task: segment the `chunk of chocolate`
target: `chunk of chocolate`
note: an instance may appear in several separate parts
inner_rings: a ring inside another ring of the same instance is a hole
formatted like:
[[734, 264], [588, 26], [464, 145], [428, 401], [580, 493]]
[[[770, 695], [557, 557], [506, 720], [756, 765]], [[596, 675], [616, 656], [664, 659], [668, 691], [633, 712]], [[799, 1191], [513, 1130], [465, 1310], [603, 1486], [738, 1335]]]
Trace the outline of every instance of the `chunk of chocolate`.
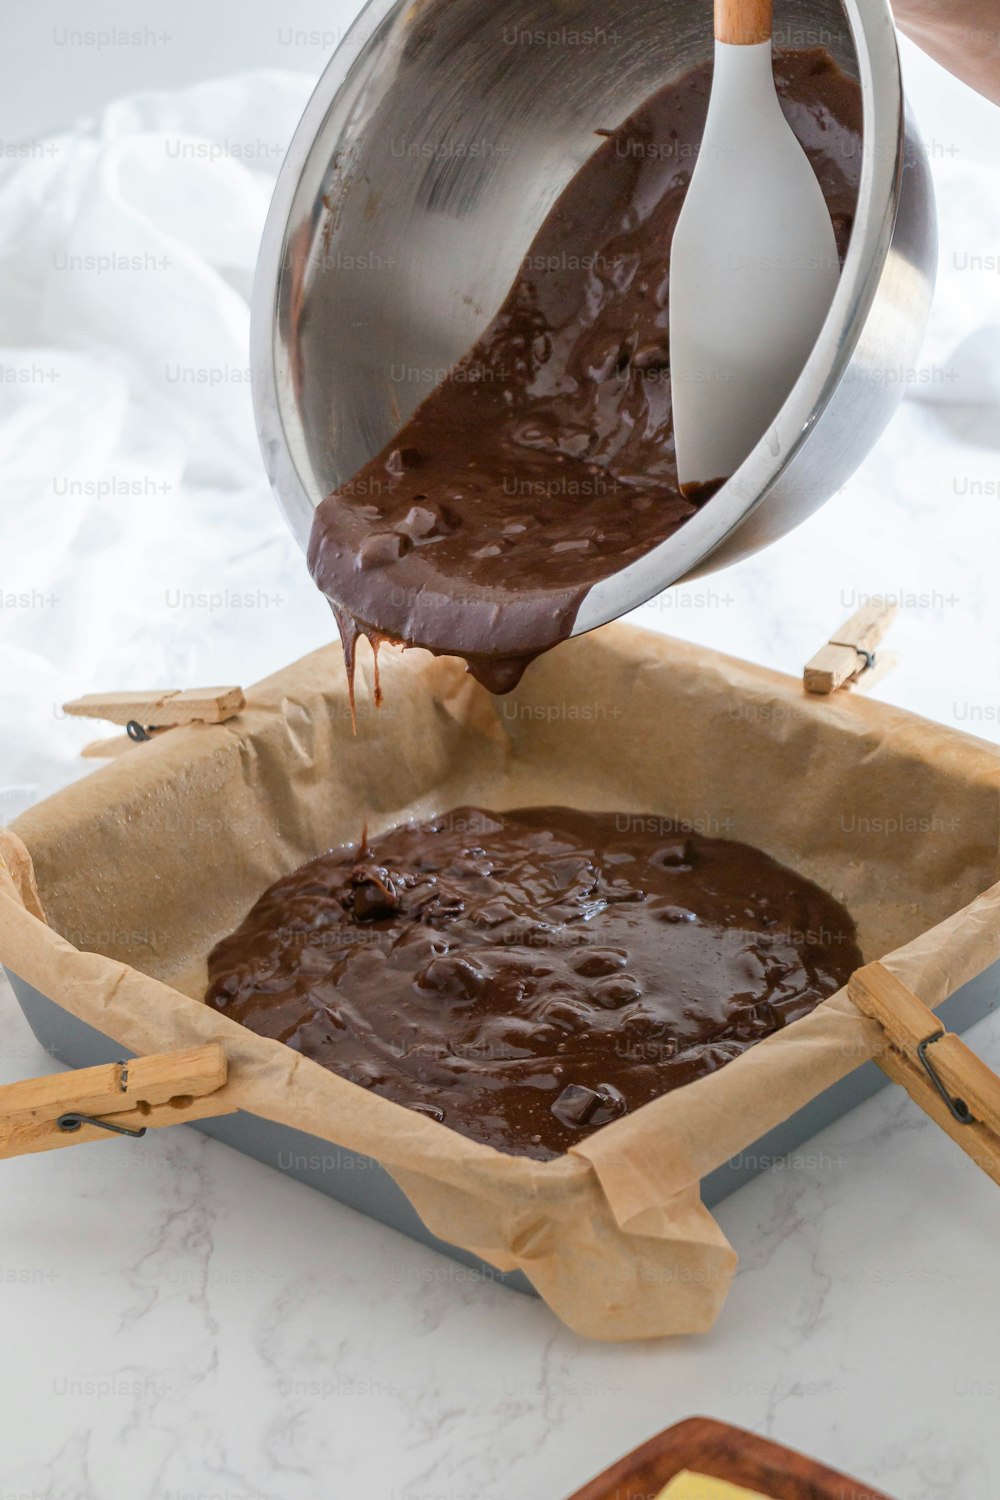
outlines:
[[397, 561], [409, 551], [412, 544], [410, 538], [397, 531], [377, 531], [366, 536], [359, 544], [357, 555], [357, 566], [362, 571], [384, 568]]
[[388, 871], [383, 867], [357, 867], [351, 877], [350, 902], [355, 918], [359, 921], [373, 921], [390, 916], [400, 906], [400, 899]]
[[600, 1106], [599, 1096], [596, 1091], [582, 1085], [572, 1084], [565, 1088], [551, 1105], [551, 1111], [558, 1121], [572, 1130], [589, 1124], [594, 1114]]

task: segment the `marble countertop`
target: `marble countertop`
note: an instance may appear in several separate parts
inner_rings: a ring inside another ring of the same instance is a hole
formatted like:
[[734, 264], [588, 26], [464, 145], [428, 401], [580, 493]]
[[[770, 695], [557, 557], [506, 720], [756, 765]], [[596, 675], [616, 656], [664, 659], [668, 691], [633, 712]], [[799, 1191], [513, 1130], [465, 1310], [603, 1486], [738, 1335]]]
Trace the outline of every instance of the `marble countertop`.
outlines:
[[[995, 1500], [1000, 1490], [1000, 1291], [995, 1273], [1000, 1193], [898, 1090], [888, 1089], [725, 1202], [717, 1214], [742, 1263], [720, 1323], [705, 1337], [631, 1346], [588, 1345], [562, 1328], [542, 1303], [485, 1280], [188, 1128], [5, 1162], [0, 1262], [0, 1500], [301, 1500], [354, 1494], [396, 1500], [559, 1500], [633, 1446], [687, 1415], [708, 1414], [772, 1436], [905, 1500]], [[94, 123], [34, 144], [27, 159], [0, 162], [0, 287], [2, 367], [27, 374], [0, 383], [0, 444], [7, 496], [0, 529], [0, 821], [83, 772], [76, 755], [92, 731], [59, 718], [62, 700], [96, 688], [254, 680], [328, 639], [331, 626], [262, 478], [246, 388], [231, 374], [245, 363], [247, 297], [260, 228], [281, 149], [309, 92], [308, 76], [268, 73], [115, 104]], [[807, 525], [762, 556], [648, 604], [640, 622], [793, 672], [867, 594], [898, 594], [900, 667], [877, 688], [885, 700], [1000, 741], [1000, 601], [994, 576], [1000, 549], [1000, 280], [988, 264], [1000, 240], [1000, 120], [907, 50], [908, 78], [933, 163], [944, 231], [938, 301], [921, 367], [892, 429], [847, 488]], [[37, 1075], [50, 1067], [0, 979], [0, 1083]], [[148, 49], [149, 84], [174, 86], [205, 74], [177, 62], [182, 42], [196, 55], [198, 5], [178, 0], [169, 55]], [[101, 277], [63, 252], [99, 253], [110, 245], [147, 258], [145, 277]], [[289, 66], [258, 5], [253, 65]], [[1000, 1067], [1000, 1019], [969, 1033], [986, 1061]], [[179, 159], [179, 139], [216, 142], [219, 160]], [[193, 398], [186, 367], [224, 373]], [[260, 150], [250, 167], [229, 148], [252, 137]], [[243, 607], [216, 598], [220, 568]], [[58, 124], [55, 93], [31, 117]], [[356, 6], [343, 0], [328, 7], [340, 25]]]
[[[565, 1330], [540, 1301], [474, 1276], [445, 1258], [188, 1128], [4, 1162], [4, 1211], [0, 1250], [4, 1500], [301, 1500], [362, 1494], [388, 1500], [559, 1500], [626, 1451], [686, 1415], [707, 1414], [774, 1437], [906, 1500], [995, 1500], [1000, 1475], [997, 1245], [1000, 1211], [998, 1190], [898, 1090], [888, 1089], [803, 1146], [797, 1157], [735, 1193], [716, 1212], [742, 1259], [732, 1295], [715, 1330], [699, 1338], [634, 1345], [589, 1344]], [[44, 1072], [47, 1063], [7, 988], [0, 985], [0, 1081]], [[967, 1035], [985, 1058], [1000, 1067], [1000, 1025], [986, 1021]]]

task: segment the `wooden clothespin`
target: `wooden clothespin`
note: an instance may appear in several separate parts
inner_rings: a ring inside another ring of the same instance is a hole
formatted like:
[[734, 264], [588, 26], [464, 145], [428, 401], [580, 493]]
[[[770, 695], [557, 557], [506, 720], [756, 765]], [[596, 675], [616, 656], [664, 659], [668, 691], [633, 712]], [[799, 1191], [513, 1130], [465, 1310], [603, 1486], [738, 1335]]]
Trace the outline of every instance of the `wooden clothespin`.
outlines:
[[83, 748], [82, 755], [89, 758], [112, 758], [170, 729], [195, 722], [223, 723], [241, 712], [246, 702], [243, 690], [237, 686], [216, 688], [138, 692], [117, 692], [88, 694], [63, 706], [68, 715], [100, 719], [126, 726], [126, 735], [94, 742]]
[[130, 1061], [65, 1072], [0, 1087], [0, 1159], [106, 1139], [116, 1135], [141, 1136], [148, 1130], [231, 1113], [238, 1108], [222, 1094], [227, 1080], [227, 1062], [222, 1045], [217, 1042], [173, 1053], [146, 1056]]
[[958, 1036], [945, 1030], [937, 1016], [898, 977], [877, 961], [858, 970], [847, 983], [848, 994], [855, 1007], [882, 1027], [882, 1042], [875, 1055], [876, 1063], [995, 1181], [1000, 1185], [1000, 1079]]
[[813, 657], [804, 668], [803, 681], [805, 691], [815, 694], [829, 695], [841, 688], [870, 687], [889, 670], [896, 660], [892, 654], [879, 653], [876, 661], [876, 650], [898, 612], [898, 603], [874, 598], [870, 603], [857, 611]]

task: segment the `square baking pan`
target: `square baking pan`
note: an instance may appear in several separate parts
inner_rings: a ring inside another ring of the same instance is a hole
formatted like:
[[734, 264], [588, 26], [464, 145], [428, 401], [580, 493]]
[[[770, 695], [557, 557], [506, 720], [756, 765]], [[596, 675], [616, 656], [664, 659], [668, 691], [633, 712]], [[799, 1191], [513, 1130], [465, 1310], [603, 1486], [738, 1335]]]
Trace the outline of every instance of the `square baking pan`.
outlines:
[[502, 1154], [355, 1086], [203, 1006], [206, 956], [274, 880], [327, 848], [408, 820], [467, 806], [506, 808], [563, 803], [658, 820], [667, 832], [693, 831], [749, 842], [823, 886], [853, 913], [866, 962], [883, 958], [953, 1033], [990, 1013], [1000, 997], [1000, 749], [850, 693], [817, 700], [789, 676], [628, 627], [611, 627], [566, 645], [533, 666], [513, 695], [493, 700], [452, 662], [392, 650], [383, 656], [384, 707], [371, 705], [371, 660], [363, 661], [355, 735], [340, 654], [322, 650], [251, 689], [237, 718], [165, 731], [21, 816], [10, 831], [42, 899], [34, 914], [15, 884], [0, 902], [0, 960], [39, 1043], [62, 1063], [79, 1069], [213, 1043], [234, 1073], [225, 1108], [203, 1108], [196, 1128], [453, 1258], [472, 1276], [539, 1291], [569, 1324], [589, 1336], [622, 1338], [705, 1329], [719, 1312], [737, 1258], [708, 1211], [761, 1171], [794, 1158], [811, 1137], [886, 1084], [874, 1063], [879, 1033], [843, 992], [709, 1076], [591, 1134], [572, 1153], [543, 1164]]

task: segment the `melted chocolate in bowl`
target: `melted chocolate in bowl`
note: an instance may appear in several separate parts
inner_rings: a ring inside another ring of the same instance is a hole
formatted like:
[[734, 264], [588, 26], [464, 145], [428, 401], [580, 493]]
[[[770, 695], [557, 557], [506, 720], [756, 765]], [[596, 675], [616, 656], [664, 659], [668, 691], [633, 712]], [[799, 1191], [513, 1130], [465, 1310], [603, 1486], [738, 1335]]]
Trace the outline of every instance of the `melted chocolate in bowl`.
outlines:
[[263, 1036], [279, 1040], [354, 1082], [501, 1150], [544, 1159], [560, 1153], [596, 1128], [683, 1084], [715, 1071], [759, 1040], [804, 1015], [842, 986], [862, 961], [851, 916], [834, 898], [761, 852], [743, 844], [681, 832], [664, 818], [544, 808], [498, 813], [466, 808], [321, 856], [279, 881], [262, 896], [238, 930], [217, 945], [210, 956], [207, 1003]]
[[[706, 64], [658, 93], [614, 131], [568, 185], [543, 223], [498, 314], [477, 342], [381, 452], [317, 508], [309, 550], [309, 569], [334, 608], [351, 670], [358, 633], [465, 657], [476, 676], [493, 691], [509, 691], [532, 658], [568, 637], [589, 588], [665, 541], [710, 498], [717, 484], [687, 497], [679, 489], [674, 448], [669, 360], [669, 251], [707, 111], [712, 69]], [[842, 259], [851, 233], [861, 162], [862, 94], [824, 49], [777, 52], [775, 72], [782, 107], [815, 168], [831, 212]]]

